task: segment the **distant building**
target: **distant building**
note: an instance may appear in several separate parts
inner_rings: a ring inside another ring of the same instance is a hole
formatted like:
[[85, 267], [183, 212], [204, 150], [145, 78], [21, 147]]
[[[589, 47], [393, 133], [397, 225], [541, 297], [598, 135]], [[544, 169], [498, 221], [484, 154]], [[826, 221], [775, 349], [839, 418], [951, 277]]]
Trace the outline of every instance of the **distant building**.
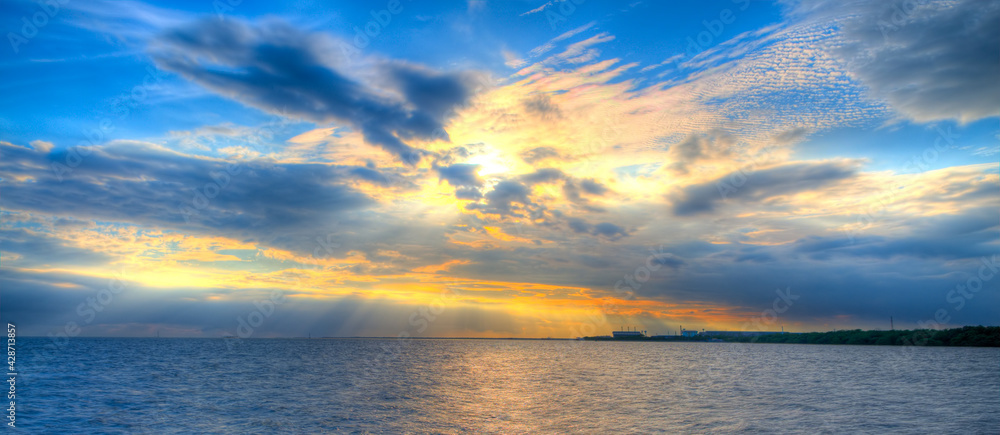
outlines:
[[639, 331], [637, 327], [628, 327], [618, 331], [613, 331], [613, 338], [618, 339], [628, 339], [645, 338], [646, 336], [645, 331]]
[[695, 330], [681, 330], [681, 335], [684, 337], [694, 337], [698, 335], [699, 335], [699, 331]]

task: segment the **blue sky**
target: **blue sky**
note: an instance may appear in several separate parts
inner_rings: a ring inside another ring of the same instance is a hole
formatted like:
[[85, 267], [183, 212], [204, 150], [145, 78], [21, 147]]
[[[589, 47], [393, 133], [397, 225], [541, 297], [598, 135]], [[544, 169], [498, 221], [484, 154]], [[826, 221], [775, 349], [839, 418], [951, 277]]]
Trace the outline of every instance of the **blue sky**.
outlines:
[[[275, 291], [287, 297], [278, 312], [253, 333], [258, 336], [328, 335], [573, 336], [605, 332], [624, 322], [663, 332], [677, 326], [803, 330], [882, 326], [891, 314], [904, 327], [997, 324], [997, 283], [990, 274], [997, 249], [1000, 36], [994, 26], [1000, 3], [971, 1], [914, 3], [713, 1], [696, 3], [564, 1], [370, 2], [14, 2], [2, 4], [7, 41], [0, 64], [3, 75], [0, 120], [0, 239], [3, 316], [42, 336], [75, 321], [84, 335], [147, 335], [158, 329], [180, 336], [231, 336], [238, 320]], [[116, 275], [130, 283], [92, 318], [80, 315]], [[769, 315], [777, 289], [797, 295], [786, 311]]]

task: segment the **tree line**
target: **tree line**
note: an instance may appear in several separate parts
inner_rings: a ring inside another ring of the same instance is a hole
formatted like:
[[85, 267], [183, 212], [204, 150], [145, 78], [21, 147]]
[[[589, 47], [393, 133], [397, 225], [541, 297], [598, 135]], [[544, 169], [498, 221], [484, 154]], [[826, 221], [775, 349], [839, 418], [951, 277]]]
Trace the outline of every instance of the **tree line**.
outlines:
[[959, 328], [939, 330], [929, 329], [905, 330], [842, 330], [827, 332], [794, 333], [763, 335], [750, 337], [724, 336], [717, 337], [725, 341], [734, 342], [777, 343], [821, 344], [869, 345], [905, 345], [928, 346], [955, 346], [1000, 347], [1000, 326], [967, 326]]

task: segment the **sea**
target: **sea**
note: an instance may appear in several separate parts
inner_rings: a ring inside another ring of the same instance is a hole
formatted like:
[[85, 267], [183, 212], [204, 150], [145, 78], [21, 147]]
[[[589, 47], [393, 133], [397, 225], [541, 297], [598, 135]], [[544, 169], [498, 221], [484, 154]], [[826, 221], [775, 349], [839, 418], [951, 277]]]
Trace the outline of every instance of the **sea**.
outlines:
[[459, 339], [264, 339], [78, 338], [55, 342], [47, 338], [18, 338], [16, 353], [16, 428], [29, 433], [153, 433], [603, 433], [917, 433], [1000, 434], [1000, 348], [914, 347], [778, 344]]

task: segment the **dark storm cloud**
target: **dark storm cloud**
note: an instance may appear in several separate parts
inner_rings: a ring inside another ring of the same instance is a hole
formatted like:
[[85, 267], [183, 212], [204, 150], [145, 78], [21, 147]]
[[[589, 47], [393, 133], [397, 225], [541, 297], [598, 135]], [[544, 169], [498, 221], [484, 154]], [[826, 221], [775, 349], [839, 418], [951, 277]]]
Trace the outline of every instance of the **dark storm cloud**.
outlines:
[[348, 64], [337, 45], [323, 35], [306, 33], [280, 22], [252, 25], [229, 19], [225, 20], [208, 20], [162, 34], [152, 45], [152, 55], [159, 67], [176, 73], [215, 92], [268, 112], [322, 123], [344, 122], [359, 130], [367, 142], [381, 147], [408, 163], [416, 164], [426, 152], [410, 146], [403, 141], [415, 138], [426, 140], [438, 139], [449, 140], [444, 126], [456, 109], [469, 101], [480, 81], [475, 74], [462, 72], [444, 73], [401, 62], [377, 62], [369, 77], [359, 78], [348, 73], [354, 66]]
[[803, 191], [814, 190], [832, 183], [855, 176], [857, 170], [855, 166], [842, 163], [826, 162], [822, 163], [797, 163], [750, 172], [735, 172], [709, 182], [686, 187], [678, 194], [672, 196], [674, 215], [685, 216], [713, 212], [718, 202], [726, 200], [749, 201], [761, 201], [774, 196], [798, 193]]
[[[307, 240], [327, 233], [334, 221], [350, 212], [364, 210], [376, 202], [349, 186], [354, 180], [377, 181], [385, 178], [384, 174], [369, 168], [315, 164], [279, 164], [265, 159], [236, 163], [185, 155], [139, 143], [121, 143], [91, 148], [91, 153], [74, 168], [63, 167], [70, 172], [52, 170], [67, 161], [64, 151], [48, 154], [27, 148], [0, 143], [0, 176], [4, 193], [0, 201], [4, 210], [35, 212], [59, 216], [71, 215], [76, 219], [118, 222], [227, 236], [240, 240], [281, 243], [295, 251], [302, 251], [316, 244]], [[18, 178], [31, 180], [19, 183]]]
[[[853, 73], [877, 95], [883, 97], [895, 108], [906, 116], [919, 121], [952, 119], [967, 122], [1000, 114], [1000, 25], [1000, 2], [971, 0], [953, 2], [911, 1], [896, 2], [862, 2], [846, 3], [838, 1], [827, 4], [827, 13], [850, 16], [840, 24], [846, 44], [835, 51], [844, 58]], [[825, 9], [805, 2], [809, 8]]]

